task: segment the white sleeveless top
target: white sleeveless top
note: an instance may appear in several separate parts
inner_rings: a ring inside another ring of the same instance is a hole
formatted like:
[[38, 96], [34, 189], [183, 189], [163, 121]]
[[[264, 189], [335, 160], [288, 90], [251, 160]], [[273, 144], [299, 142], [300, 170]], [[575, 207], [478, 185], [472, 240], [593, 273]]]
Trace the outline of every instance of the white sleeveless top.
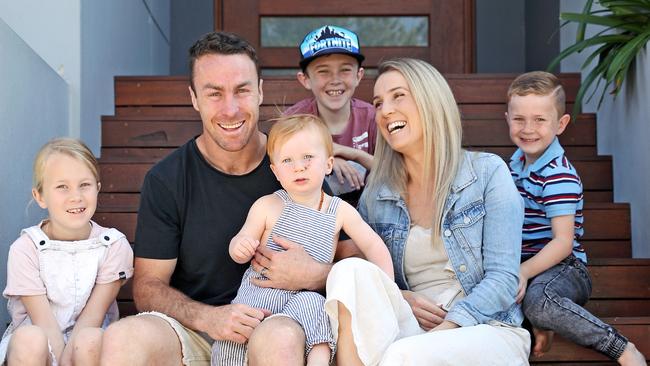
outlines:
[[404, 266], [407, 281], [412, 291], [426, 296], [444, 309], [449, 310], [454, 303], [465, 296], [461, 286], [450, 263], [442, 241], [437, 239], [432, 246], [431, 235], [431, 230], [414, 224], [409, 231], [405, 249]]

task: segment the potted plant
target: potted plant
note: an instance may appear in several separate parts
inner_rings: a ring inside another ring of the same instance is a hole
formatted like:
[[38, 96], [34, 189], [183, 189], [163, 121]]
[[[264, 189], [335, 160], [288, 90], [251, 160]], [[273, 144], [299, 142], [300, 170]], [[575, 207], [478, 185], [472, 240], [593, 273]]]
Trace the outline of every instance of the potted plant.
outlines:
[[[634, 63], [637, 55], [644, 47], [650, 38], [650, 0], [599, 0], [600, 8], [594, 10], [593, 0], [588, 0], [581, 13], [561, 13], [560, 18], [566, 22], [562, 26], [572, 22], [579, 23], [575, 43], [561, 52], [549, 65], [548, 70], [553, 70], [564, 58], [593, 46], [598, 46], [587, 58], [580, 68], [585, 69], [596, 59], [598, 60], [596, 65], [582, 82], [577, 94], [573, 111], [574, 117], [578, 114], [586, 93], [597, 80], [596, 86], [588, 100], [593, 96], [601, 82], [605, 82], [598, 104], [599, 108], [607, 90], [612, 86], [609, 94], [617, 95], [631, 67]], [[599, 26], [603, 29], [591, 37], [585, 39], [585, 30], [587, 25]]]

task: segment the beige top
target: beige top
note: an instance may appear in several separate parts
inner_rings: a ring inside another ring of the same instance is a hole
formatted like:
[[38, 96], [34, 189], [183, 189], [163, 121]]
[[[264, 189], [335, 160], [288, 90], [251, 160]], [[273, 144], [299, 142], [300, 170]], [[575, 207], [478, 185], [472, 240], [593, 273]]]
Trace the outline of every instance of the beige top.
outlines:
[[437, 238], [432, 246], [431, 229], [426, 229], [415, 224], [410, 229], [405, 248], [404, 267], [408, 283], [412, 291], [422, 294], [447, 310], [457, 301], [465, 296], [458, 280], [452, 267], [441, 239]]

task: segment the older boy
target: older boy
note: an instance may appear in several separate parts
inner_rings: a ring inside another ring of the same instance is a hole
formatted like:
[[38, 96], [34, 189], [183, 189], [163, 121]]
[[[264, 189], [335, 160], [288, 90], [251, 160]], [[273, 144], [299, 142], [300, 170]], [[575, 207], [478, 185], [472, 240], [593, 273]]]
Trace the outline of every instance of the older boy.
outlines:
[[[334, 175], [327, 180], [334, 194], [338, 195], [360, 190], [364, 183], [365, 172], [371, 168], [376, 138], [376, 128], [374, 120], [374, 108], [370, 104], [353, 97], [354, 92], [364, 74], [364, 69], [360, 66], [365, 57], [360, 53], [358, 37], [354, 32], [341, 27], [326, 25], [307, 34], [299, 47], [301, 57], [300, 66], [302, 71], [296, 75], [302, 85], [313, 93], [313, 97], [300, 101], [285, 111], [285, 115], [304, 113], [317, 115], [325, 121], [333, 137], [335, 159], [333, 171]], [[361, 192], [341, 197], [354, 203]]]
[[525, 214], [522, 239], [522, 260], [517, 302], [522, 302], [523, 312], [532, 325], [536, 340], [533, 350], [534, 356], [540, 356], [549, 349], [553, 333], [556, 332], [576, 343], [595, 349], [623, 365], [645, 365], [644, 358], [626, 338], [583, 308], [590, 295], [591, 281], [586, 266], [586, 254], [577, 240], [583, 235], [583, 200], [581, 179], [566, 157], [557, 137], [564, 131], [571, 117], [565, 113], [565, 93], [559, 81], [554, 75], [544, 72], [530, 72], [515, 78], [508, 91], [508, 110], [505, 115], [509, 128], [510, 138], [518, 147], [509, 164], [514, 181], [525, 203]]

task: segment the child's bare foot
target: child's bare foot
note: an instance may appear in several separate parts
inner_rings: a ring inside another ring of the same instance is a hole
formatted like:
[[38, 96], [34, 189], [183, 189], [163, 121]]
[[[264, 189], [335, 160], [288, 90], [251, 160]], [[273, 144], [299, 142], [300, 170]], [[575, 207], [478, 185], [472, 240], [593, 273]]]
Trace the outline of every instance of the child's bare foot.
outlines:
[[624, 351], [618, 361], [619, 365], [630, 366], [646, 366], [647, 364], [644, 356], [638, 350], [634, 344], [629, 341]]
[[540, 357], [550, 350], [553, 340], [554, 332], [549, 330], [542, 330], [537, 328], [533, 328], [533, 332], [535, 340], [535, 344], [533, 348], [533, 353], [534, 357]]

